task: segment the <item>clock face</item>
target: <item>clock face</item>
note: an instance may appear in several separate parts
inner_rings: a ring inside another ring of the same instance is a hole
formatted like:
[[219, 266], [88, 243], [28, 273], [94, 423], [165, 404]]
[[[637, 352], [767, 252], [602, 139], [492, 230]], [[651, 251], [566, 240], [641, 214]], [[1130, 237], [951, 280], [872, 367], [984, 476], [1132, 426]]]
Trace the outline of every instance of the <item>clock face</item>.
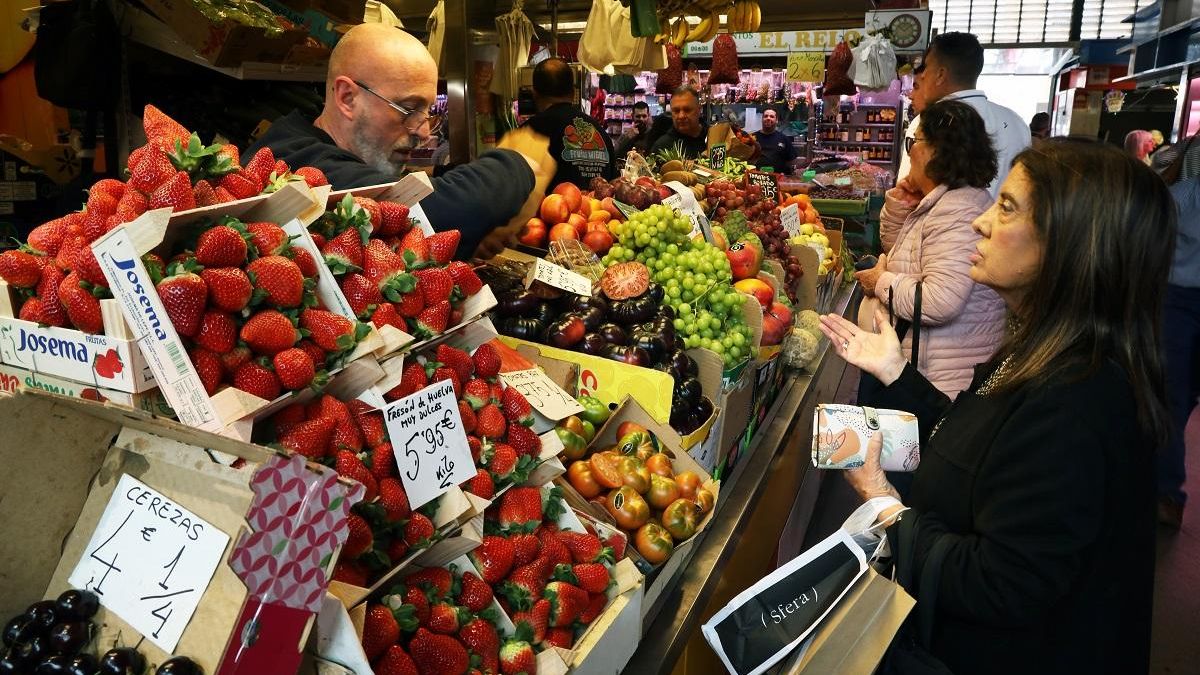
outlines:
[[921, 23], [914, 15], [903, 14], [898, 16], [890, 23], [889, 27], [892, 37], [893, 44], [899, 48], [906, 48], [911, 47], [919, 41], [921, 36]]

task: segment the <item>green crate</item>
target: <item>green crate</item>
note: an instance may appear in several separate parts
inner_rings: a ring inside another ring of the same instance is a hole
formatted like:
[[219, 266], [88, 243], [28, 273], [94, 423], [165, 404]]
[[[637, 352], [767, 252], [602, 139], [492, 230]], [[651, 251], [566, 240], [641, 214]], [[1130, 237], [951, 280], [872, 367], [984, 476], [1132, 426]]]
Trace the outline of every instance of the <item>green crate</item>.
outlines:
[[840, 199], [812, 199], [810, 204], [823, 216], [857, 216], [867, 214], [868, 200], [865, 198], [860, 200]]

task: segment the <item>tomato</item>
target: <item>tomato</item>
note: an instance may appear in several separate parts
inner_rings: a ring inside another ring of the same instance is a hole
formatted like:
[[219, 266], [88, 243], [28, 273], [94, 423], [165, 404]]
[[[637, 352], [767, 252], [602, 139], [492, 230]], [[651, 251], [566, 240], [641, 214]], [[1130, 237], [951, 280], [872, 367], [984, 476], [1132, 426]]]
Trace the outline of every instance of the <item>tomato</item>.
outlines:
[[679, 490], [677, 485], [671, 478], [656, 474], [651, 474], [650, 479], [650, 488], [646, 495], [646, 499], [654, 509], [659, 510], [665, 509], [666, 507], [679, 498]]
[[695, 534], [700, 515], [695, 502], [682, 498], [674, 501], [664, 510], [662, 518], [663, 526], [676, 541], [683, 541]]
[[567, 470], [567, 477], [573, 487], [586, 499], [591, 499], [600, 495], [604, 489], [596, 481], [588, 461], [579, 460], [571, 463]]
[[635, 536], [635, 546], [640, 554], [653, 565], [658, 565], [666, 561], [674, 550], [674, 543], [668, 531], [660, 525], [648, 523], [639, 528]]
[[675, 482], [679, 485], [681, 498], [690, 499], [694, 500], [701, 484], [699, 476], [695, 473], [690, 471], [686, 471], [675, 476]]
[[601, 452], [592, 455], [589, 461], [591, 469], [597, 483], [605, 488], [612, 489], [621, 487], [624, 483], [618, 464], [619, 456], [611, 453]]
[[633, 488], [640, 494], [644, 494], [649, 490], [651, 482], [651, 474], [643, 462], [634, 456], [621, 456], [617, 465], [621, 475], [623, 484]]
[[697, 491], [695, 500], [701, 514], [707, 514], [714, 508], [716, 497], [710, 490], [702, 488]]
[[617, 451], [622, 454], [627, 455], [635, 455], [647, 457], [655, 453], [657, 449], [654, 443], [653, 436], [648, 432], [639, 432], [635, 431], [620, 437], [617, 444]]
[[635, 530], [644, 525], [649, 517], [649, 506], [640, 494], [630, 487], [625, 486], [611, 491], [608, 495], [606, 506], [608, 511], [613, 517], [621, 528], [627, 530]]
[[621, 438], [633, 432], [643, 432], [648, 433], [648, 430], [644, 427], [631, 421], [627, 421], [619, 424], [617, 431], [617, 437]]
[[671, 457], [661, 452], [652, 455], [645, 460], [646, 465], [652, 474], [655, 474], [673, 480], [674, 474]]

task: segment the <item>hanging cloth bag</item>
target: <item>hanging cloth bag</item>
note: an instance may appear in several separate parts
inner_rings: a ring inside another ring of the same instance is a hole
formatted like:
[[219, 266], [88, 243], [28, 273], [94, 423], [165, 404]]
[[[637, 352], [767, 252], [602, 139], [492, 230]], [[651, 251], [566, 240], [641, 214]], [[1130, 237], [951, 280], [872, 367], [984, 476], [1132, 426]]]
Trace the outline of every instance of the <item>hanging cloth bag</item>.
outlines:
[[888, 89], [895, 78], [897, 60], [893, 46], [888, 39], [881, 35], [868, 35], [852, 50], [853, 58], [849, 74], [855, 84], [864, 89], [873, 90]]
[[826, 76], [822, 96], [845, 95], [853, 95], [857, 93], [854, 83], [848, 75], [854, 57], [847, 43], [843, 39], [834, 49], [830, 56], [826, 71]]

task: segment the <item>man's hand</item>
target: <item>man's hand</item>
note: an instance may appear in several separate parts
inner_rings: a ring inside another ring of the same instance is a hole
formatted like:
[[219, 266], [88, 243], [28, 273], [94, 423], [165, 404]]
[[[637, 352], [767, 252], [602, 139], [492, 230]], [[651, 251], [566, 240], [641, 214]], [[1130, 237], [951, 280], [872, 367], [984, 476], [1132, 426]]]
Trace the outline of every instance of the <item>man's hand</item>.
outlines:
[[886, 254], [881, 254], [876, 265], [871, 269], [855, 272], [854, 276], [862, 288], [864, 295], [872, 298], [875, 294], [875, 288], [879, 278], [886, 269], [887, 258]]
[[549, 139], [525, 127], [507, 133], [496, 147], [513, 150], [521, 154], [529, 164], [535, 177], [535, 186], [519, 213], [504, 226], [496, 228], [483, 239], [475, 252], [475, 257], [483, 259], [491, 258], [514, 242], [522, 227], [538, 210], [557, 167], [555, 160], [548, 154]]

